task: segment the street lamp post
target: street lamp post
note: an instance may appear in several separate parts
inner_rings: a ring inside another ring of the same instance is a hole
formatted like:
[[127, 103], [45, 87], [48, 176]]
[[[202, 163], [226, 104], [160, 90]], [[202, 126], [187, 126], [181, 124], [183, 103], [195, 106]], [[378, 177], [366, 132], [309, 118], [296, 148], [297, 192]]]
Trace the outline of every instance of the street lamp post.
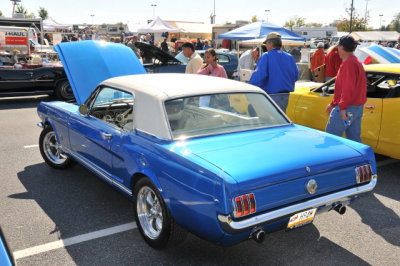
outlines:
[[153, 8], [153, 20], [155, 20], [155, 7], [158, 5], [154, 4], [151, 4], [151, 5]]
[[379, 14], [380, 20], [380, 29], [381, 31], [382, 23], [382, 18], [383, 14]]
[[94, 23], [94, 16], [96, 15], [92, 14], [90, 15], [92, 20], [92, 26]]
[[14, 15], [15, 7], [19, 1], [20, 2], [22, 1], [20, 0], [11, 0], [12, 3], [13, 1], [13, 6], [12, 15]]
[[268, 23], [268, 13], [271, 11], [268, 9], [265, 10], [266, 14], [266, 20]]

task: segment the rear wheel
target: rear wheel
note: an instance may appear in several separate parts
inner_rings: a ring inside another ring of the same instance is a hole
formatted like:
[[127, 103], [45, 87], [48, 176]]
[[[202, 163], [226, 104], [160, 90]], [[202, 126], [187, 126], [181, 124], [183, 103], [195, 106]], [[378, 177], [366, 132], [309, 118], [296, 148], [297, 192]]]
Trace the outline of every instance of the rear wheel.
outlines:
[[158, 190], [151, 181], [149, 178], [141, 178], [135, 186], [134, 193], [135, 218], [140, 233], [144, 240], [152, 247], [156, 249], [161, 249], [169, 245], [177, 245], [184, 241], [188, 232], [180, 227], [174, 220], [166, 206]]
[[59, 169], [63, 169], [69, 167], [71, 164], [71, 158], [70, 158], [62, 152], [60, 145], [57, 140], [54, 130], [51, 126], [46, 126], [42, 131], [39, 138], [39, 148], [42, 156], [46, 163], [50, 165], [51, 167]]
[[61, 100], [62, 101], [69, 101], [75, 99], [74, 96], [72, 89], [69, 82], [67, 80], [63, 80], [59, 82], [58, 81], [55, 92], [57, 99]]

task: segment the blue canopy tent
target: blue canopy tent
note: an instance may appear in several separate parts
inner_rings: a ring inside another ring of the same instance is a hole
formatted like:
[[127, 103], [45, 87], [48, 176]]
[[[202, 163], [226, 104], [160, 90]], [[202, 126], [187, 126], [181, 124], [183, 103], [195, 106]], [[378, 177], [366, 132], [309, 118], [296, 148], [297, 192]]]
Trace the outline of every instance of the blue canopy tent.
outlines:
[[265, 37], [271, 32], [278, 32], [282, 37], [282, 39], [292, 40], [299, 41], [305, 41], [306, 39], [284, 28], [265, 21], [261, 20], [241, 27], [220, 35], [219, 34], [218, 39], [242, 40], [247, 40], [261, 38]]

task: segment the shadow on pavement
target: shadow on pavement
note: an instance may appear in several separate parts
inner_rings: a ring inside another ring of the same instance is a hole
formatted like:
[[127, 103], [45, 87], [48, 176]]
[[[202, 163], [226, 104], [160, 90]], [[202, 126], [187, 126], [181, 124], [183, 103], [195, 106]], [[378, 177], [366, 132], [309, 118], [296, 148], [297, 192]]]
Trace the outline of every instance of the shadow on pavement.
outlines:
[[391, 164], [390, 167], [380, 167], [378, 170], [378, 182], [373, 192], [363, 196], [363, 199], [355, 201], [351, 206], [362, 218], [362, 222], [370, 226], [373, 231], [384, 238], [387, 242], [400, 247], [400, 239], [399, 235], [394, 233], [394, 228], [398, 228], [400, 224], [400, 217], [389, 207], [384, 205], [378, 197], [381, 196], [389, 198], [395, 201], [400, 201], [400, 174], [396, 174], [400, 172], [400, 160], [399, 163]]
[[[267, 235], [266, 240], [263, 244], [258, 244], [253, 241], [247, 241], [231, 247], [223, 247], [215, 245], [190, 234], [184, 243], [180, 246], [161, 251], [152, 250], [142, 239], [137, 229], [66, 247], [67, 252], [77, 265], [147, 265], [162, 264], [191, 265], [250, 264], [298, 264], [317, 265], [324, 264], [341, 265], [363, 265], [367, 264], [364, 260], [320, 235], [316, 227], [312, 224], [302, 228], [288, 232], [281, 231]], [[34, 199], [50, 219], [57, 225], [55, 229], [47, 233], [52, 234], [57, 233], [63, 239], [130, 222], [134, 220], [130, 201], [82, 167], [78, 165], [66, 170], [55, 170], [43, 163], [28, 166], [22, 171], [17, 176], [28, 192], [8, 196], [15, 199]], [[49, 259], [51, 264], [54, 255], [66, 251], [54, 250], [43, 256], [35, 256], [24, 258], [20, 262], [29, 264], [36, 263], [43, 263], [43, 259]]]
[[36, 108], [39, 104], [42, 101], [46, 102], [50, 101], [54, 101], [55, 99], [54, 97], [46, 95], [39, 95], [41, 96], [37, 96], [17, 97], [13, 98], [9, 97], [5, 98], [0, 97], [0, 110], [16, 109], [31, 108]]

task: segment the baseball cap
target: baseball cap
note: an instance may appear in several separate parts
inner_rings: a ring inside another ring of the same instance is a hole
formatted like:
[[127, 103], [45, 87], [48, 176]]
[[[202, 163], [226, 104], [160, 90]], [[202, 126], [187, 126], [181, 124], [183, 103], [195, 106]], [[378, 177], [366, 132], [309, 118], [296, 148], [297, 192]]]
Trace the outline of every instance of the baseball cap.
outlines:
[[347, 36], [342, 36], [339, 41], [339, 46], [343, 46], [345, 50], [351, 52], [355, 51], [356, 47], [357, 47], [358, 43], [351, 35], [345, 35]]
[[268, 41], [272, 39], [281, 39], [281, 35], [279, 33], [275, 32], [270, 32], [267, 36], [265, 41], [263, 42], [264, 44]]

